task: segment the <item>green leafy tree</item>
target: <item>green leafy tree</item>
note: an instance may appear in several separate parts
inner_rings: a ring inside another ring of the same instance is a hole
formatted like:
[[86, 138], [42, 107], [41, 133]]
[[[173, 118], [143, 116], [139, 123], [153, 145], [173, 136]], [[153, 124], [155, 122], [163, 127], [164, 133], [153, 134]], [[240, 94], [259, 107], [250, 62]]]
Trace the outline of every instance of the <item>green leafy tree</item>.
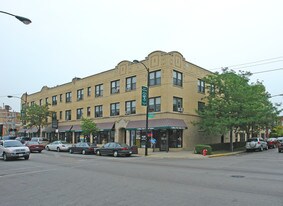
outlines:
[[241, 72], [237, 74], [233, 71], [229, 71], [225, 68], [221, 74], [216, 73], [203, 79], [209, 87], [213, 88], [206, 97], [207, 103], [202, 111], [197, 111], [200, 117], [200, 121], [196, 123], [203, 131], [209, 134], [227, 134], [230, 130], [230, 140], [231, 150], [233, 150], [232, 133], [238, 131], [245, 131], [248, 135], [255, 133], [264, 128], [265, 128], [274, 121], [279, 113], [269, 100], [269, 94], [265, 91], [265, 87], [260, 82], [250, 85], [249, 80], [250, 73], [246, 72]]
[[22, 121], [25, 122], [27, 127], [30, 128], [34, 126], [38, 129], [37, 130], [38, 136], [42, 136], [42, 128], [48, 124], [48, 118], [51, 114], [51, 111], [50, 113], [49, 109], [48, 105], [44, 105], [40, 106], [36, 104], [32, 104], [31, 106], [26, 106], [25, 109], [25, 115], [22, 116]]
[[90, 119], [86, 118], [82, 118], [81, 122], [82, 134], [85, 135], [90, 136], [90, 134], [93, 134], [97, 132], [98, 130], [96, 126], [95, 122], [94, 122]]

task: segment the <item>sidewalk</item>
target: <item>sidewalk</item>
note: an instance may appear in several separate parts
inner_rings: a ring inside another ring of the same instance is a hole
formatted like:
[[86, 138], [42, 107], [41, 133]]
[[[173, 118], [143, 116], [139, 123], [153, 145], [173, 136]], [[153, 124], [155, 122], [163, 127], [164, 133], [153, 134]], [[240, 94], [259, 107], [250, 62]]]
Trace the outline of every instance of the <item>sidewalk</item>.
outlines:
[[170, 152], [162, 151], [157, 151], [153, 152], [152, 149], [148, 149], [148, 156], [145, 156], [144, 154], [144, 150], [140, 149], [139, 152], [139, 154], [134, 154], [137, 156], [151, 158], [171, 158], [190, 159], [202, 159], [220, 157], [234, 155], [236, 155], [241, 153], [244, 151], [230, 152], [226, 152], [204, 156], [200, 154], [194, 154], [194, 151], [186, 151], [182, 150], [178, 151], [168, 151]]

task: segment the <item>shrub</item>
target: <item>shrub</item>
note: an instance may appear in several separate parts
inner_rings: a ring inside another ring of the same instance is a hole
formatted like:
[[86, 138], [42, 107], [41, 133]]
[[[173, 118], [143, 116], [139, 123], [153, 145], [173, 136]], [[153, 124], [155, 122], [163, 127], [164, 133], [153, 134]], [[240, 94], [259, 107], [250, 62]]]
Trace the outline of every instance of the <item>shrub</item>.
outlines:
[[207, 155], [211, 155], [212, 153], [212, 149], [210, 145], [206, 145], [200, 144], [199, 145], [195, 145], [194, 153], [197, 154], [202, 154], [202, 151], [205, 149], [207, 149]]

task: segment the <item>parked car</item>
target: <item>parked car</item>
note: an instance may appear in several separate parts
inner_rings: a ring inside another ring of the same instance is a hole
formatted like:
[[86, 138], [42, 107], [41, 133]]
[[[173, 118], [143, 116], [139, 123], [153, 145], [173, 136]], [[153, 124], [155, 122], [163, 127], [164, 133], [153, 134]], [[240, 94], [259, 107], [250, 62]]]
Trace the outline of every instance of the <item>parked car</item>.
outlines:
[[94, 154], [94, 149], [97, 148], [95, 144], [91, 144], [86, 142], [80, 142], [76, 144], [69, 148], [69, 153], [80, 153], [85, 155], [86, 154]]
[[30, 141], [30, 138], [28, 137], [16, 137], [16, 140], [20, 141], [23, 145], [24, 144], [28, 141]]
[[16, 136], [0, 136], [0, 140], [15, 140], [16, 138]]
[[268, 148], [267, 142], [262, 139], [263, 138], [254, 137], [249, 139], [248, 139], [246, 143], [246, 146], [245, 147], [247, 152], [253, 150], [253, 151], [257, 150], [259, 151], [263, 151], [264, 149], [267, 150]]
[[1, 140], [0, 143], [0, 156], [3, 157], [3, 160], [6, 161], [10, 159], [14, 159], [23, 157], [24, 159], [28, 160], [30, 155], [30, 151], [28, 147], [22, 144], [20, 141], [16, 140]]
[[40, 142], [34, 141], [28, 141], [24, 144], [30, 149], [30, 152], [34, 152], [36, 151], [40, 153], [45, 149], [45, 146], [44, 145], [39, 143]]
[[131, 156], [132, 152], [131, 147], [124, 143], [110, 142], [105, 144], [101, 147], [96, 149], [95, 152], [96, 154], [100, 156], [103, 155], [113, 155], [114, 157], [121, 156]]
[[280, 154], [283, 150], [283, 137], [278, 137], [277, 139], [277, 143], [278, 151]]
[[277, 142], [277, 138], [268, 138], [267, 141], [268, 148], [276, 148]]
[[51, 143], [46, 145], [45, 148], [45, 149], [49, 151], [52, 150], [59, 152], [64, 151], [69, 151], [69, 148], [72, 147], [72, 144], [70, 144], [64, 141], [55, 141]]
[[41, 137], [32, 137], [30, 141], [35, 141], [39, 142], [39, 143], [44, 145], [45, 146], [49, 143], [48, 139]]

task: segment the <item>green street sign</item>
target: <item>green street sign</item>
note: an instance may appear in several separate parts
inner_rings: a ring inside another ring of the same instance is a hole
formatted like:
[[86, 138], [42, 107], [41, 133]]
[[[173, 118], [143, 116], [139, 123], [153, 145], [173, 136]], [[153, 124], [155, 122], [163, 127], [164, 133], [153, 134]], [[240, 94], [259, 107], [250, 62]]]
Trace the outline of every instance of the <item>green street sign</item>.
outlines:
[[148, 92], [148, 88], [144, 86], [142, 86], [142, 90], [141, 105], [143, 106], [147, 106], [147, 100]]
[[155, 113], [149, 113], [148, 116], [148, 118], [154, 118], [155, 117]]

